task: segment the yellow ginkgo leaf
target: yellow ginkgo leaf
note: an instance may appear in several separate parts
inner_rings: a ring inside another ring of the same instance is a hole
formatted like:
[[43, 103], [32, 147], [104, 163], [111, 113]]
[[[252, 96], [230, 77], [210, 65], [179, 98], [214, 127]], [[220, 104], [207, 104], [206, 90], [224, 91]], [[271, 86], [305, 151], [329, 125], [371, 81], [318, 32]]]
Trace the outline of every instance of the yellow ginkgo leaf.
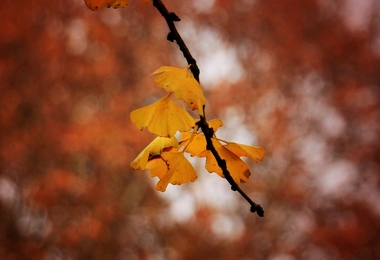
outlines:
[[231, 142], [227, 142], [227, 145], [224, 147], [236, 155], [240, 157], [242, 156], [251, 158], [255, 163], [262, 162], [264, 159], [265, 151], [262, 147], [256, 146], [250, 146]]
[[200, 115], [204, 116], [203, 107], [206, 103], [206, 100], [199, 84], [190, 72], [188, 67], [183, 69], [169, 66], [162, 66], [152, 74], [156, 76], [155, 81], [158, 85], [158, 86], [163, 88], [169, 92], [173, 92], [177, 98], [182, 100], [193, 110], [197, 109]]
[[169, 169], [163, 174], [164, 166], [161, 161], [156, 161], [149, 166], [154, 176], [158, 176], [160, 179], [156, 186], [156, 189], [163, 192], [165, 191], [169, 183], [176, 185], [180, 185], [186, 183], [195, 181], [197, 178], [196, 172], [190, 163], [184, 156], [184, 152], [165, 152], [161, 154], [162, 159]]
[[182, 132], [190, 130], [195, 123], [195, 119], [183, 108], [174, 103], [169, 94], [164, 98], [152, 104], [142, 108], [132, 111], [130, 115], [132, 121], [141, 131], [145, 126], [152, 133], [164, 137], [171, 137], [178, 131]]
[[157, 137], [138, 155], [133, 161], [130, 166], [135, 170], [143, 170], [147, 168], [147, 165], [148, 161], [152, 156], [159, 155], [163, 152], [161, 151], [167, 150], [170, 148], [177, 148], [178, 146], [178, 142], [177, 140], [174, 136], [170, 138], [161, 137]]
[[146, 165], [146, 169], [149, 169], [151, 172], [150, 176], [153, 177], [157, 177], [160, 179], [162, 179], [168, 170], [168, 166], [164, 160], [160, 157], [153, 159], [148, 161], [148, 162]]
[[[236, 155], [232, 152], [227, 149], [217, 140], [213, 138], [213, 144], [217, 151], [220, 157], [226, 161], [228, 171], [236, 183], [242, 183], [247, 182], [249, 177], [251, 174], [247, 165]], [[206, 150], [198, 156], [202, 157], [206, 157], [206, 168], [210, 173], [214, 172], [224, 178], [224, 175], [215, 158], [210, 151]]]
[[[219, 156], [226, 161], [228, 171], [236, 183], [247, 182], [249, 177], [251, 174], [248, 167], [245, 162], [240, 159], [242, 156], [250, 158], [256, 162], [263, 161], [265, 152], [263, 148], [256, 146], [248, 146], [246, 145], [223, 141], [227, 145], [222, 145], [217, 137], [213, 137], [212, 142]], [[210, 172], [214, 172], [224, 178], [224, 175], [211, 151], [207, 150], [206, 147], [207, 143], [203, 133], [183, 132], [180, 137], [180, 145], [185, 147], [184, 151], [189, 153], [191, 156], [206, 157], [206, 169]], [[209, 126], [214, 129], [214, 134], [223, 123], [220, 119], [215, 119], [208, 122]]]
[[86, 4], [88, 7], [89, 8], [94, 11], [98, 10], [103, 7], [105, 6], [107, 7], [120, 8], [124, 8], [128, 6], [129, 4], [129, 0], [84, 0]]
[[[182, 146], [186, 147], [185, 151], [189, 153], [190, 153], [191, 156], [199, 156], [202, 152], [206, 150], [206, 142], [204, 134], [202, 133], [183, 132], [180, 137], [181, 143]], [[223, 125], [223, 124], [222, 120], [218, 119], [213, 119], [208, 122], [209, 126], [213, 129], [215, 133], [219, 127]], [[191, 136], [194, 135], [194, 137]]]
[[224, 125], [223, 121], [220, 119], [213, 119], [208, 122], [208, 123], [210, 127], [214, 130], [214, 134], [218, 129], [218, 128]]
[[191, 141], [191, 137], [193, 133], [189, 132], [185, 132], [183, 133], [182, 133], [180, 138], [181, 140], [181, 145], [185, 147], [185, 152], [189, 153], [192, 156], [196, 156], [200, 157], [200, 154], [206, 150], [206, 140], [204, 135], [199, 133], [200, 134], [195, 133], [193, 138]]

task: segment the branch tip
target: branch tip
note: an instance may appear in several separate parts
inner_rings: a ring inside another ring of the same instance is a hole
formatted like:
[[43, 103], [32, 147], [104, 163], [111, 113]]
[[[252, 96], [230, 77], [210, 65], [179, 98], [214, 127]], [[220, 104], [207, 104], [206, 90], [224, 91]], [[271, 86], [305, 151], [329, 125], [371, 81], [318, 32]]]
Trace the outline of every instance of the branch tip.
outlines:
[[254, 205], [252, 205], [250, 209], [251, 212], [254, 213], [256, 212], [258, 216], [263, 217], [264, 217], [264, 211], [260, 205], [258, 204]]

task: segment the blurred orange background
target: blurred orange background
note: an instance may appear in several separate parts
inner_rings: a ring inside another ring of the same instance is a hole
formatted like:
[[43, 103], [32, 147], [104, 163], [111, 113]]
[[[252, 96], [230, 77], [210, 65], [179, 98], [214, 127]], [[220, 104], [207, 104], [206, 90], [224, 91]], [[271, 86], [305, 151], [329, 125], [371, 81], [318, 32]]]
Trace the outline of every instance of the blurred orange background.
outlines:
[[206, 112], [208, 119], [221, 118], [226, 124], [217, 132], [222, 139], [264, 147], [267, 153], [264, 162], [259, 164], [249, 163], [252, 174], [249, 182], [240, 186], [253, 200], [263, 206], [266, 217], [260, 218], [249, 212], [249, 204], [232, 191], [225, 180], [204, 171], [204, 160], [191, 159], [198, 172], [198, 180], [194, 183], [178, 186], [169, 186], [165, 194], [154, 190], [156, 179], [151, 179], [148, 172], [134, 172], [128, 165], [153, 138], [147, 131], [140, 132], [130, 121], [129, 112], [163, 97], [164, 91], [156, 87], [150, 74], [162, 65], [183, 67], [187, 65], [177, 46], [166, 40], [168, 30], [165, 21], [151, 3], [134, 0], [127, 9], [90, 11], [82, 0], [32, 1], [3, 0], [0, 15], [0, 259], [265, 259], [280, 260], [303, 259], [380, 259], [380, 253], [380, 33], [380, 6], [378, 1], [328, 0], [297, 1], [293, 0], [224, 0], [164, 1], [170, 11], [174, 11], [183, 21], [175, 23], [201, 69], [201, 83], [208, 101]]

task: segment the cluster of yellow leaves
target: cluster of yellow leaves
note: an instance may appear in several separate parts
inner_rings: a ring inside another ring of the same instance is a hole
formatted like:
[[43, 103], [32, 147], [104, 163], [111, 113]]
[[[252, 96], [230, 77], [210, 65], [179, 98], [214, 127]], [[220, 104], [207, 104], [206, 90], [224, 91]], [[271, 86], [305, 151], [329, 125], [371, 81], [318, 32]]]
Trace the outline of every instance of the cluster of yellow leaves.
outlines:
[[128, 6], [129, 4], [129, 0], [84, 0], [88, 8], [89, 8], [94, 11], [98, 10], [105, 6], [109, 8], [109, 7], [118, 8], [124, 8]]
[[[206, 149], [206, 142], [204, 134], [198, 131], [196, 121], [186, 110], [175, 103], [172, 99], [172, 94], [178, 99], [183, 100], [191, 110], [198, 110], [199, 115], [204, 116], [204, 108], [206, 100], [199, 84], [187, 68], [182, 69], [168, 66], [163, 66], [154, 72], [156, 84], [166, 90], [169, 94], [151, 105], [132, 111], [130, 115], [132, 122], [141, 130], [145, 128], [150, 132], [158, 136], [141, 152], [131, 164], [132, 168], [136, 170], [150, 169], [152, 177], [158, 177], [159, 181], [156, 186], [157, 190], [164, 192], [169, 184], [178, 185], [197, 180], [197, 175], [194, 169], [185, 156], [185, 152], [193, 156], [206, 158], [206, 168], [210, 173], [214, 172], [223, 177], [223, 173], [212, 153]], [[209, 125], [214, 131], [212, 142], [218, 153], [227, 163], [227, 168], [236, 183], [246, 182], [251, 174], [248, 167], [240, 157], [248, 157], [257, 163], [263, 161], [265, 152], [263, 148], [255, 146], [249, 146], [221, 140], [215, 136], [216, 130], [224, 124], [220, 119], [210, 120]], [[179, 143], [175, 136], [177, 132], [181, 132]]]
[[[88, 8], [94, 11], [98, 10], [105, 6], [106, 7], [110, 8], [111, 7], [116, 9], [119, 8], [124, 8], [128, 6], [129, 4], [129, 0], [84, 0]], [[144, 2], [149, 2], [152, 0], [144, 0]]]
[[170, 93], [166, 97], [148, 106], [136, 110], [131, 113], [131, 121], [141, 130], [146, 127], [148, 128], [149, 132], [162, 137], [172, 137], [177, 131], [181, 132], [188, 131], [194, 126], [195, 120], [186, 110], [175, 103], [171, 98], [172, 93], [178, 99], [182, 100], [193, 110], [198, 110], [200, 116], [204, 114], [203, 110], [206, 100], [199, 84], [190, 72], [188, 67], [184, 69], [166, 66], [162, 66], [152, 74], [156, 76], [155, 81], [159, 87], [161, 87]]
[[[239, 158], [241, 157], [248, 157], [257, 163], [263, 161], [265, 153], [265, 151], [262, 147], [254, 146], [249, 146], [226, 141], [219, 139], [214, 136], [212, 142], [220, 157], [226, 161], [229, 172], [236, 183], [242, 183], [247, 182], [249, 177], [251, 174], [249, 169], [245, 162]], [[192, 137], [193, 133], [186, 132], [181, 134], [181, 144], [186, 146], [186, 152], [190, 153], [191, 156], [204, 157], [206, 158], [206, 168], [209, 173], [214, 172], [223, 177], [224, 177], [223, 173], [212, 153], [208, 150], [206, 150], [206, 141], [203, 133], [196, 133]], [[220, 119], [216, 119], [209, 122], [210, 127], [216, 132], [219, 127], [223, 125], [223, 123]]]

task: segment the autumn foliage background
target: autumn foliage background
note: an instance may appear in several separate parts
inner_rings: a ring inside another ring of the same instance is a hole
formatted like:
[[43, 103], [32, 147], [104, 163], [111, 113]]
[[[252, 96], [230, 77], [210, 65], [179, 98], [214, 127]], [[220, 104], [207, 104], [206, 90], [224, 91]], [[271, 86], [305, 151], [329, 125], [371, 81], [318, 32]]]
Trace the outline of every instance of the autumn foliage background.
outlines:
[[57, 1], [16, 1], [4, 0], [0, 12], [0, 254], [2, 259], [292, 259], [380, 259], [380, 164], [380, 7], [378, 1], [315, 1], [278, 0], [260, 1], [230, 1], [226, 0], [168, 1], [163, 2], [183, 20], [176, 24], [201, 69], [201, 83], [208, 101], [206, 111], [208, 119], [219, 117], [226, 123], [218, 132], [221, 138], [265, 147], [266, 157], [262, 164], [249, 163], [252, 175], [248, 183], [241, 185], [251, 198], [264, 207], [266, 217], [260, 218], [249, 212], [249, 205], [237, 194], [232, 191], [226, 181], [201, 169], [201, 163], [194, 162], [199, 177], [195, 183], [169, 187], [165, 194], [154, 190], [155, 181], [145, 172], [134, 172], [128, 165], [153, 138], [148, 132], [140, 132], [129, 120], [129, 112], [163, 97], [164, 91], [156, 87], [150, 74], [162, 65], [185, 67], [186, 63], [176, 45], [165, 40], [168, 30], [162, 17], [151, 4], [136, 0], [123, 10], [106, 9], [95, 12], [89, 10], [81, 0]]

